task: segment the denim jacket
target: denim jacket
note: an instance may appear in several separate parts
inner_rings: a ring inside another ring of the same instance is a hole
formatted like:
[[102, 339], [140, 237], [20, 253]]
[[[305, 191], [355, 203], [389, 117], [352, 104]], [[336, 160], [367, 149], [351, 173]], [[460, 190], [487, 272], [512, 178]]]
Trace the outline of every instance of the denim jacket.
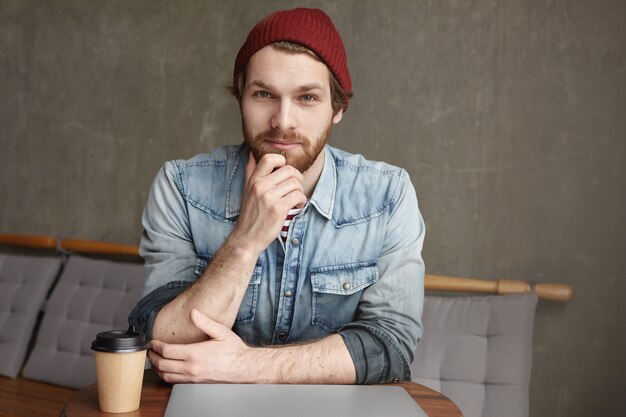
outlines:
[[[421, 255], [425, 228], [418, 207], [414, 189], [405, 170], [380, 162], [375, 163], [326, 145], [324, 167], [313, 194], [301, 213], [293, 219], [285, 243], [279, 237], [259, 256], [232, 330], [250, 345], [276, 345], [315, 340], [333, 333], [341, 335], [354, 362], [358, 383], [376, 383], [410, 379], [410, 368], [417, 342], [421, 338], [424, 264]], [[144, 230], [139, 251], [145, 259], [145, 279], [140, 301], [130, 315], [129, 322], [150, 337], [153, 323], [158, 311], [195, 281], [202, 273], [235, 225], [239, 214], [248, 150], [244, 145], [219, 147], [209, 154], [201, 154], [191, 159], [166, 162], [155, 178], [142, 218]]]

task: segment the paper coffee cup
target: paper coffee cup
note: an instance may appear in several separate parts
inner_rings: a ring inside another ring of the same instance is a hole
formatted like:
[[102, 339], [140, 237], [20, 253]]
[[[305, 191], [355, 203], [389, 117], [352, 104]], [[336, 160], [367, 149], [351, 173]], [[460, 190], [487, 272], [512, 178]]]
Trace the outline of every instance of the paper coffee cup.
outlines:
[[146, 354], [149, 344], [143, 334], [135, 332], [131, 329], [126, 330], [116, 330], [99, 333], [93, 342], [91, 347], [95, 352], [98, 396], [99, 407], [101, 411], [111, 413], [119, 413], [130, 412], [138, 409], [140, 404], [142, 386]]

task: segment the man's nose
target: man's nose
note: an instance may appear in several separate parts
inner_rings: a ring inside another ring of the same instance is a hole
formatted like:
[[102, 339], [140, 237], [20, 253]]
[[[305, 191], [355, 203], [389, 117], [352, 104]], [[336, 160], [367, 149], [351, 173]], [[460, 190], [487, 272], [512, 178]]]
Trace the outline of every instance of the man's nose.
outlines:
[[289, 100], [281, 100], [278, 104], [272, 117], [271, 123], [271, 127], [278, 130], [285, 131], [293, 130], [297, 125], [297, 119], [295, 114], [295, 110], [292, 104]]

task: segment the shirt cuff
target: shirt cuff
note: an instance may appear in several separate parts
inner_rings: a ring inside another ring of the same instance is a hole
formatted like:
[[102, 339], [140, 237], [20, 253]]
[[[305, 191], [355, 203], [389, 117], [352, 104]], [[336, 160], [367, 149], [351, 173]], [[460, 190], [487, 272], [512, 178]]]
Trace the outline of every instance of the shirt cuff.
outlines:
[[356, 384], [377, 384], [410, 380], [411, 376], [410, 366], [406, 357], [400, 350], [397, 344], [383, 331], [369, 324], [355, 322], [345, 326], [339, 331], [353, 360], [356, 371]]

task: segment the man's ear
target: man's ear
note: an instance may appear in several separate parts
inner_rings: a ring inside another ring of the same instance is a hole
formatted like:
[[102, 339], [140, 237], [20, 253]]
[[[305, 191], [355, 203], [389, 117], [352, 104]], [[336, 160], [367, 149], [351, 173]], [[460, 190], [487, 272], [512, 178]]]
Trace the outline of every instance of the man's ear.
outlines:
[[343, 114], [343, 109], [341, 109], [334, 115], [332, 120], [333, 124], [337, 124], [341, 121]]

